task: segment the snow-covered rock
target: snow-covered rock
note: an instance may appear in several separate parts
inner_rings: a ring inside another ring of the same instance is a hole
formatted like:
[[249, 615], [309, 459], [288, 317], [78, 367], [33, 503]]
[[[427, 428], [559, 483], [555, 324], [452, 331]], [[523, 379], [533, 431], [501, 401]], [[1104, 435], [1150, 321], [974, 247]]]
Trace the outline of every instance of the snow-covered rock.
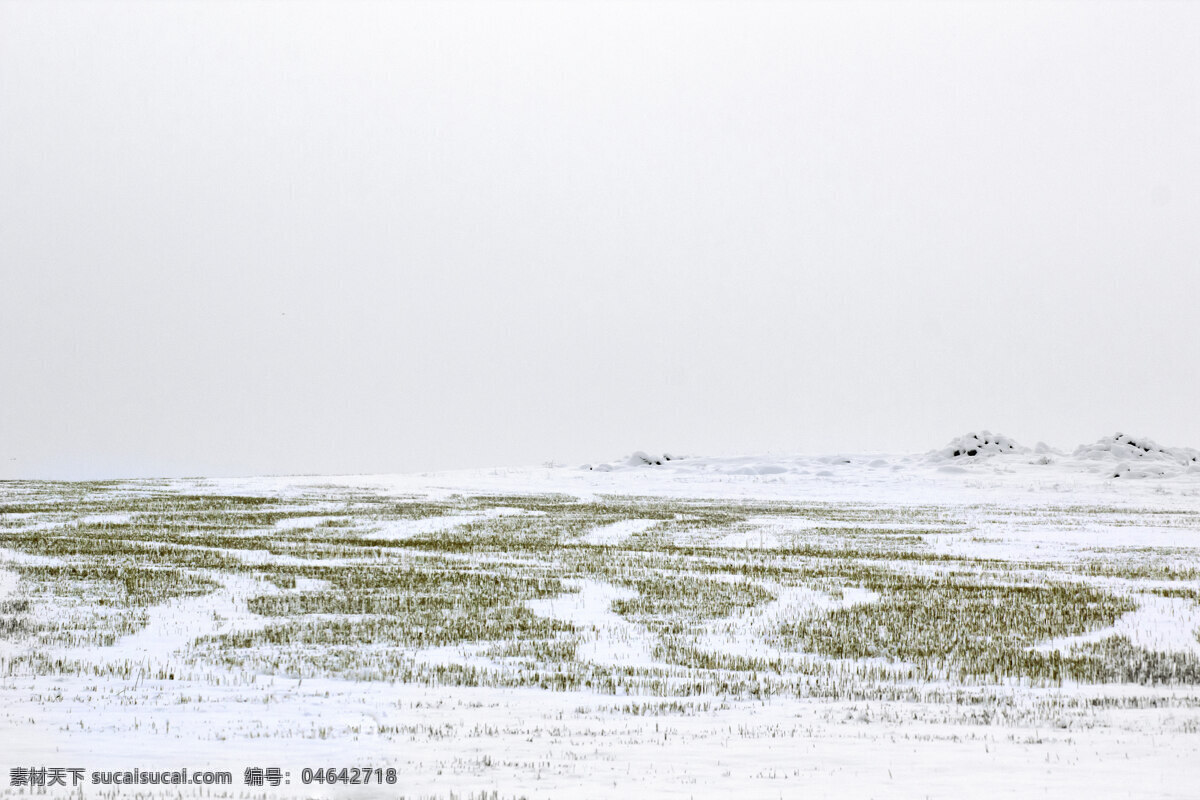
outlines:
[[594, 466], [589, 464], [583, 465], [580, 469], [598, 471], [611, 471], [616, 467], [633, 467], [662, 466], [668, 462], [679, 461], [684, 457], [668, 453], [657, 455], [649, 454], [643, 451], [635, 451], [634, 453], [611, 464], [599, 464]]
[[1119, 462], [1111, 468], [1113, 477], [1132, 478], [1160, 477], [1174, 475], [1184, 472], [1200, 472], [1200, 451], [1186, 447], [1164, 447], [1148, 438], [1131, 436], [1119, 432], [1113, 436], [1105, 437], [1093, 444], [1079, 446], [1073, 455], [1076, 459], [1103, 462]]
[[1093, 444], [1079, 446], [1074, 453], [1075, 457], [1097, 460], [1112, 460], [1131, 461], [1135, 460], [1158, 461], [1166, 461], [1183, 465], [1190, 463], [1200, 463], [1200, 451], [1192, 448], [1180, 447], [1164, 447], [1146, 437], [1133, 437], [1122, 433], [1118, 433], [1113, 436], [1103, 438]]
[[983, 456], [1006, 455], [1023, 455], [1031, 452], [1029, 448], [1021, 445], [1014, 440], [1002, 434], [994, 434], [985, 430], [978, 433], [973, 432], [956, 438], [943, 448], [930, 454], [935, 460], [965, 459]]

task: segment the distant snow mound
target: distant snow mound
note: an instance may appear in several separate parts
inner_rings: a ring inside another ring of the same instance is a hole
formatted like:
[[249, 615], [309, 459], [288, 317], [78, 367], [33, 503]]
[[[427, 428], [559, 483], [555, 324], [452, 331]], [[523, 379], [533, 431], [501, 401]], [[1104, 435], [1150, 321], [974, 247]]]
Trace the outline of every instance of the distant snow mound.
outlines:
[[1002, 434], [994, 434], [986, 430], [978, 433], [970, 433], [952, 440], [945, 448], [930, 454], [941, 459], [955, 459], [972, 458], [980, 456], [1029, 454], [1030, 449], [1021, 445], [1014, 440]]
[[1169, 461], [1185, 465], [1190, 462], [1200, 461], [1200, 452], [1192, 448], [1174, 448], [1161, 446], [1149, 438], [1141, 437], [1132, 437], [1122, 433], [1118, 433], [1113, 436], [1103, 438], [1094, 444], [1081, 446], [1075, 450], [1075, 457], [1097, 460], [1115, 459], [1120, 460], [1131, 460], [1136, 459]]
[[636, 451], [627, 457], [619, 459], [612, 464], [584, 465], [581, 469], [597, 471], [611, 471], [615, 468], [622, 467], [637, 467], [662, 466], [670, 462], [682, 461], [685, 457], [669, 453], [663, 453], [659, 455], [652, 455], [642, 451]]
[[666, 463], [671, 461], [680, 460], [680, 457], [668, 453], [664, 453], [660, 455], [650, 455], [642, 451], [636, 451], [623, 461], [626, 466], [661, 466]]
[[1177, 474], [1182, 471], [1200, 472], [1200, 451], [1193, 448], [1160, 446], [1151, 439], [1118, 433], [1113, 436], [1103, 438], [1094, 444], [1078, 446], [1074, 454], [1075, 458], [1096, 461], [1114, 461], [1119, 462], [1113, 469], [1113, 477], [1129, 477], [1138, 478], [1167, 476]]

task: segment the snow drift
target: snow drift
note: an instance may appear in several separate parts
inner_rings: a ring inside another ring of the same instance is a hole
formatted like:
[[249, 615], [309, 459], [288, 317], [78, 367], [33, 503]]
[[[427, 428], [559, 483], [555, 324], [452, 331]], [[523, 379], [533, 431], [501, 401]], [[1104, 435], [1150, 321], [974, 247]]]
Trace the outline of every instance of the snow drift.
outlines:
[[1031, 453], [1030, 449], [1021, 445], [1009, 437], [1002, 434], [994, 434], [985, 430], [978, 433], [973, 432], [956, 438], [943, 448], [930, 454], [936, 460], [962, 459], [1000, 455], [1021, 455]]
[[1023, 473], [1048, 477], [1089, 473], [1104, 481], [1116, 478], [1167, 478], [1182, 475], [1200, 476], [1200, 449], [1160, 446], [1151, 439], [1117, 434], [1077, 448], [1073, 452], [1058, 450], [1039, 441], [1032, 449], [1006, 435], [985, 430], [956, 437], [943, 447], [920, 455], [849, 454], [841, 455], [770, 454], [703, 457], [639, 451], [606, 463], [583, 464], [581, 470], [600, 472], [641, 472], [703, 477], [742, 476], [784, 480], [831, 478], [838, 480], [878, 482], [884, 474], [913, 475], [931, 468], [939, 472], [972, 474]]
[[1184, 472], [1200, 472], [1200, 451], [1186, 447], [1165, 447], [1148, 438], [1131, 436], [1121, 433], [1102, 438], [1094, 444], [1078, 446], [1073, 455], [1077, 459], [1105, 463], [1118, 462], [1109, 468], [1113, 477], [1128, 477], [1137, 478], [1171, 476]]
[[594, 466], [590, 464], [581, 465], [581, 469], [600, 471], [611, 471], [615, 468], [624, 467], [643, 467], [662, 466], [670, 462], [683, 460], [682, 456], [665, 453], [658, 455], [652, 455], [642, 451], [635, 451], [630, 455], [613, 463], [602, 463]]

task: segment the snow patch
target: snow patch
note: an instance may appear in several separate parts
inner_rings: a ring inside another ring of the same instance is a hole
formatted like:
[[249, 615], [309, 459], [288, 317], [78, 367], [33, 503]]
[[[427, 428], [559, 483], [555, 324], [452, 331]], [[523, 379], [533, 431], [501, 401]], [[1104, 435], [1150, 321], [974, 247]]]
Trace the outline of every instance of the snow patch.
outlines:
[[109, 513], [104, 513], [87, 515], [80, 517], [79, 522], [80, 524], [101, 526], [106, 525], [122, 525], [129, 524], [133, 519], [132, 513], [114, 512]]
[[365, 540], [385, 540], [417, 535], [424, 535], [452, 529], [464, 525], [509, 516], [545, 516], [546, 512], [512, 507], [494, 507], [481, 512], [443, 515], [412, 519], [404, 519], [385, 522], [376, 530], [358, 533], [358, 538]]
[[582, 579], [563, 581], [566, 585], [577, 588], [579, 592], [565, 593], [555, 597], [528, 601], [526, 607], [537, 615], [570, 623], [583, 634], [583, 640], [576, 652], [579, 659], [614, 668], [636, 666], [664, 666], [655, 660], [649, 645], [650, 635], [644, 628], [628, 621], [612, 610], [613, 601], [636, 598], [638, 592], [601, 581]]
[[596, 545], [617, 545], [623, 543], [631, 536], [647, 530], [657, 524], [661, 520], [645, 519], [627, 519], [593, 528], [582, 538], [585, 543]]
[[275, 522], [275, 528], [282, 530], [295, 530], [315, 528], [321, 523], [327, 520], [334, 519], [336, 517], [306, 516], [299, 516], [280, 519]]
[[775, 600], [760, 607], [747, 609], [728, 619], [708, 624], [697, 639], [697, 649], [741, 657], [749, 656], [787, 661], [793, 660], [797, 654], [783, 650], [768, 643], [782, 625], [820, 613], [879, 601], [879, 594], [861, 587], [843, 587], [840, 597], [809, 587], [778, 587]]
[[57, 653], [58, 657], [93, 661], [98, 659], [108, 662], [130, 661], [148, 666], [168, 662], [178, 653], [187, 650], [201, 637], [237, 631], [248, 631], [261, 629], [271, 622], [270, 618], [249, 612], [246, 602], [250, 596], [265, 594], [276, 594], [281, 591], [275, 586], [244, 575], [221, 573], [212, 575], [222, 583], [222, 589], [203, 596], [181, 598], [148, 608], [149, 618], [145, 627], [135, 633], [120, 638], [109, 648], [67, 648]]
[[20, 581], [20, 576], [14, 571], [0, 568], [0, 600], [6, 599], [15, 592]]
[[32, 553], [27, 553], [16, 549], [0, 547], [0, 562], [9, 563], [24, 566], [57, 566], [66, 563], [63, 559], [53, 556], [48, 556]]
[[1112, 626], [1076, 636], [1058, 638], [1038, 646], [1036, 650], [1046, 652], [1057, 650], [1065, 652], [1075, 645], [1098, 642], [1113, 636], [1126, 636], [1133, 645], [1152, 651], [1183, 652], [1200, 655], [1200, 641], [1196, 638], [1200, 625], [1200, 606], [1190, 599], [1166, 597], [1148, 593], [1139, 593], [1136, 598], [1140, 604], [1138, 609], [1124, 615]]

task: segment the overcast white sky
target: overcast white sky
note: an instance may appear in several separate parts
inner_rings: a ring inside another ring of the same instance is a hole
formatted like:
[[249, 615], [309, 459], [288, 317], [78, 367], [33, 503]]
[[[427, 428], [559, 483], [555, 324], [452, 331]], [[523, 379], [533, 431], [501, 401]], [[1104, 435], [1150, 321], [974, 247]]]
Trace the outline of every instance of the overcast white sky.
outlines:
[[1118, 430], [1200, 447], [1200, 4], [351, 3], [0, 2], [0, 478], [403, 471], [511, 464], [608, 460], [638, 448], [714, 454], [777, 451], [925, 451], [978, 427], [1069, 448]]

